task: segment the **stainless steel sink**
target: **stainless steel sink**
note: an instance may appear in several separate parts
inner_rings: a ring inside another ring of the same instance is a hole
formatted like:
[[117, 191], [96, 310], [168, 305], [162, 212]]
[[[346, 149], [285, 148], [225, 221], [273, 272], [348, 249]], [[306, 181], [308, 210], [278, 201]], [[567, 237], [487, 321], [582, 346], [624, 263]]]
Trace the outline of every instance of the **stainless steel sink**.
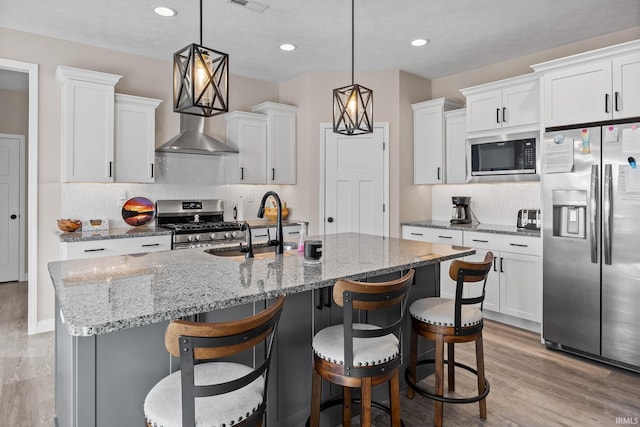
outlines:
[[[222, 251], [218, 250], [206, 250], [204, 251], [214, 256], [227, 257], [238, 257], [244, 259], [247, 251], [242, 251], [238, 249], [233, 249], [231, 250], [226, 250]], [[254, 258], [265, 258], [275, 254], [275, 246], [259, 246], [253, 248]], [[283, 246], [284, 250], [283, 255], [289, 255], [294, 252], [297, 248], [297, 243], [291, 242], [285, 242]]]

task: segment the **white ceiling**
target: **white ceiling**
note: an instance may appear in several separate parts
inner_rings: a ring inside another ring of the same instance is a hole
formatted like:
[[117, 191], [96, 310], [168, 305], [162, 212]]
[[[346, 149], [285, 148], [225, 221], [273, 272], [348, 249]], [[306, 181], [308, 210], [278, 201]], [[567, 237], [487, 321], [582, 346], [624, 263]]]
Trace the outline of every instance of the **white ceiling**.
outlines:
[[[640, 25], [640, 0], [355, 0], [355, 56], [356, 82], [358, 70], [400, 69], [430, 79], [444, 76]], [[260, 0], [269, 7], [262, 13], [222, 0], [204, 0], [203, 45], [230, 54], [230, 73], [275, 82], [282, 82], [310, 72], [319, 71], [350, 70], [351, 3], [347, 0]], [[174, 52], [193, 42], [199, 43], [199, 0], [0, 0], [0, 26], [171, 61]], [[153, 8], [160, 4], [179, 11], [174, 18], [163, 18], [153, 13]], [[418, 37], [431, 39], [429, 45], [418, 49], [408, 43]], [[283, 52], [277, 47], [284, 42], [294, 43], [299, 48], [292, 52]]]

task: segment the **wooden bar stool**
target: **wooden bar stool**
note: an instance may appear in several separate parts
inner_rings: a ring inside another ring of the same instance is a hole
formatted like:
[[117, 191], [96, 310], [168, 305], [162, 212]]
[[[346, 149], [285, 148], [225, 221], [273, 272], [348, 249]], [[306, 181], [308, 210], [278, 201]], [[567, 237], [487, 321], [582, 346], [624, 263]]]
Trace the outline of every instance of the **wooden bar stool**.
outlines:
[[[282, 294], [269, 308], [251, 317], [231, 322], [208, 323], [177, 320], [171, 322], [167, 327], [165, 335], [165, 345], [170, 354], [180, 358], [180, 369], [159, 381], [149, 392], [143, 405], [147, 427], [242, 426], [261, 426], [266, 406], [266, 392], [271, 350], [285, 298]], [[260, 366], [255, 368], [242, 364], [215, 360], [252, 350], [263, 342], [266, 347], [266, 358]]]
[[[409, 365], [405, 372], [405, 378], [409, 387], [407, 393], [411, 400], [415, 392], [434, 400], [434, 425], [440, 427], [443, 423], [443, 403], [468, 403], [479, 402], [480, 417], [486, 420], [486, 397], [489, 392], [489, 384], [485, 377], [482, 335], [483, 324], [482, 305], [485, 294], [486, 280], [495, 256], [489, 251], [482, 262], [469, 262], [455, 259], [451, 264], [449, 271], [450, 278], [456, 281], [456, 293], [455, 300], [442, 298], [426, 298], [415, 301], [409, 308], [412, 326], [409, 361]], [[444, 397], [444, 364], [448, 365], [448, 391], [455, 391], [455, 366], [459, 367], [477, 375], [478, 395], [467, 398]], [[454, 344], [475, 341], [477, 370], [454, 361]], [[422, 365], [428, 363], [435, 363], [435, 391], [432, 393], [422, 386], [416, 384], [416, 373], [417, 365]], [[435, 359], [417, 361], [417, 353], [418, 335], [435, 342]], [[482, 282], [482, 294], [477, 297], [463, 298], [464, 283]], [[447, 360], [444, 359], [444, 347], [447, 343]]]
[[[360, 426], [367, 427], [371, 425], [371, 404], [390, 413], [393, 427], [401, 426], [398, 367], [401, 363], [401, 346], [398, 338], [406, 309], [407, 296], [413, 282], [414, 270], [410, 270], [407, 274], [396, 280], [379, 283], [366, 283], [347, 280], [339, 280], [334, 284], [333, 297], [336, 304], [343, 307], [343, 324], [327, 327], [318, 332], [313, 339], [314, 363], [313, 370], [311, 412], [309, 424], [313, 427], [319, 427], [321, 407], [321, 378], [343, 387], [343, 427], [351, 427], [351, 388], [361, 388], [361, 412]], [[359, 316], [365, 318], [355, 310], [369, 311], [387, 309], [389, 313], [389, 325], [385, 326], [363, 323], [356, 323]], [[371, 387], [389, 381], [390, 408], [371, 401]]]

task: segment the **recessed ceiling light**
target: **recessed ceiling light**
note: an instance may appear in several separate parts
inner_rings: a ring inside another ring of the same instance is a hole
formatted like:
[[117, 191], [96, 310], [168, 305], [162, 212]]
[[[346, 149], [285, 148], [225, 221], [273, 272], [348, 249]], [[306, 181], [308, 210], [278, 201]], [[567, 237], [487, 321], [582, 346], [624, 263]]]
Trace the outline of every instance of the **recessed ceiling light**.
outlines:
[[417, 47], [423, 46], [429, 43], [429, 40], [427, 39], [416, 39], [411, 42], [411, 44], [412, 46]]
[[296, 49], [296, 46], [292, 44], [286, 43], [281, 45], [280, 44], [280, 49], [284, 51], [292, 51]]
[[171, 17], [176, 15], [177, 11], [173, 9], [167, 7], [161, 6], [154, 8], [154, 12], [159, 15], [165, 17]]

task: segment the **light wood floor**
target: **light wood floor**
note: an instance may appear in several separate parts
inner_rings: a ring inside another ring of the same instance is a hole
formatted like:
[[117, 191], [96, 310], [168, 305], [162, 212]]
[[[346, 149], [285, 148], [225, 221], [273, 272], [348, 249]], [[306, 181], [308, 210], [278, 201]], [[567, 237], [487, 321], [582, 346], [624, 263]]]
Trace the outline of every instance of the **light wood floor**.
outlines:
[[[480, 420], [477, 404], [457, 405], [445, 405], [445, 426], [611, 426], [640, 423], [640, 375], [584, 359], [546, 349], [540, 342], [536, 334], [487, 321], [484, 333], [486, 373], [492, 389], [488, 397], [488, 420]], [[0, 283], [0, 427], [51, 427], [54, 409], [54, 378], [53, 333], [27, 336], [27, 283]], [[431, 426], [433, 417], [433, 402], [420, 396], [411, 401], [402, 394], [402, 415], [407, 427]], [[462, 370], [457, 376], [457, 394], [473, 393], [474, 378]], [[457, 359], [474, 367], [473, 344], [456, 345]], [[385, 415], [378, 414], [375, 419], [375, 426], [387, 426]]]

